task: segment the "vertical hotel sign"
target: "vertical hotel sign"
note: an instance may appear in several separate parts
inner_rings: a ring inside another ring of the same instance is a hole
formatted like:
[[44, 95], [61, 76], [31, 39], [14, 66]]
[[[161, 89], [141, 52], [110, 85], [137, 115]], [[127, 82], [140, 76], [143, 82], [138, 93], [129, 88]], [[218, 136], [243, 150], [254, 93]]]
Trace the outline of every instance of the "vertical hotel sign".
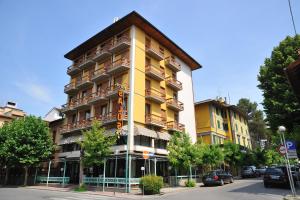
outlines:
[[120, 90], [118, 92], [118, 106], [117, 121], [117, 128], [120, 132], [123, 126], [123, 105], [124, 101], [123, 96], [123, 92], [124, 91]]

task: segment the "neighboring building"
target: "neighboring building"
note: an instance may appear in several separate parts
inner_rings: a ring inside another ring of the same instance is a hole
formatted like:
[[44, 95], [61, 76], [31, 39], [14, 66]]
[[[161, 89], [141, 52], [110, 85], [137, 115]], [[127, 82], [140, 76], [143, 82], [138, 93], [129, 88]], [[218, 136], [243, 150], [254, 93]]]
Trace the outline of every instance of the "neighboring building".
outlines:
[[[90, 128], [92, 120], [98, 120], [104, 125], [108, 132], [115, 132], [117, 124], [123, 129], [122, 133], [128, 133], [129, 147], [129, 157], [131, 161], [131, 177], [138, 177], [142, 176], [141, 166], [144, 166], [143, 152], [149, 152], [154, 154], [146, 167], [146, 173], [151, 172], [165, 177], [168, 173], [167, 152], [166, 147], [171, 134], [175, 131], [186, 131], [190, 135], [193, 142], [197, 139], [195, 127], [193, 86], [192, 81], [192, 71], [200, 68], [202, 66], [149, 22], [136, 12], [131, 13], [117, 21], [66, 54], [65, 57], [74, 62], [68, 69], [67, 73], [70, 77], [70, 83], [64, 87], [64, 91], [68, 96], [67, 103], [63, 106], [62, 111], [65, 115], [65, 122], [60, 130], [61, 138], [60, 144], [62, 149], [58, 156], [62, 159], [66, 159], [68, 163], [67, 172], [71, 176], [71, 182], [78, 182], [80, 148], [76, 142], [82, 139], [81, 131]], [[117, 156], [119, 156], [117, 177], [125, 177], [125, 165], [126, 143], [123, 135], [112, 150], [118, 150]], [[107, 161], [106, 176], [114, 177], [114, 159]], [[95, 168], [93, 176], [100, 174], [100, 169]], [[123, 112], [119, 112], [121, 103], [123, 107]], [[120, 90], [124, 95], [119, 97]]]
[[2, 107], [0, 107], [0, 128], [4, 123], [8, 123], [10, 122], [14, 119], [22, 117], [23, 117], [27, 114], [22, 110], [17, 108], [17, 104], [14, 102], [7, 102], [6, 106]]
[[236, 106], [227, 104], [224, 100], [220, 99], [215, 100], [210, 99], [201, 101], [195, 103], [195, 113], [196, 127], [197, 137], [202, 139], [202, 141], [208, 144], [223, 144], [225, 140], [229, 140], [246, 148], [251, 149], [251, 139], [249, 133], [247, 117], [243, 112], [239, 110]]

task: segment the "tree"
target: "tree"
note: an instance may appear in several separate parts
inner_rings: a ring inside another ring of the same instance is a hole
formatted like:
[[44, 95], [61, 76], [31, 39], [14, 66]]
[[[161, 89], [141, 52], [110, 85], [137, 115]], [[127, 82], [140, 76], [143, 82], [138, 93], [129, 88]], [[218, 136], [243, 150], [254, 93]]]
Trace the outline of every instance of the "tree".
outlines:
[[289, 64], [293, 62], [298, 58], [297, 51], [300, 46], [300, 35], [296, 35], [295, 37], [287, 37], [276, 47], [273, 50], [270, 58], [266, 58], [263, 65], [260, 67], [260, 71], [258, 77], [259, 84], [258, 87], [262, 90], [264, 99], [263, 102], [264, 110], [266, 114], [266, 117], [268, 124], [273, 132], [276, 131], [278, 126], [283, 125], [287, 128], [288, 132], [293, 132], [295, 127], [300, 124], [300, 106], [291, 88], [285, 75], [284, 70]]
[[205, 145], [204, 147], [202, 160], [204, 165], [208, 167], [209, 169], [210, 170], [220, 165], [224, 162], [224, 155], [222, 149], [217, 145]]
[[176, 172], [178, 168], [181, 167], [185, 169], [189, 169], [189, 173], [191, 177], [191, 168], [202, 162], [201, 161], [202, 155], [201, 148], [199, 148], [198, 144], [196, 145], [192, 144], [191, 140], [188, 134], [184, 132], [175, 132], [172, 136], [169, 143], [168, 144], [167, 149], [169, 152], [168, 157], [169, 163], [175, 168]]
[[117, 139], [117, 135], [116, 134], [112, 135], [105, 135], [105, 128], [101, 126], [100, 122], [95, 120], [94, 122], [93, 120], [92, 126], [90, 130], [83, 131], [83, 140], [79, 143], [81, 147], [83, 154], [82, 152], [80, 163], [80, 184], [82, 184], [82, 178], [83, 166], [88, 167], [94, 166], [98, 166], [104, 163], [106, 158], [111, 154], [111, 147], [115, 144]]
[[237, 144], [233, 143], [230, 141], [225, 141], [223, 146], [224, 160], [225, 162], [229, 164], [232, 169], [232, 171], [234, 170], [236, 174], [237, 172], [237, 166], [241, 166], [242, 154], [240, 150], [240, 146]]
[[250, 99], [242, 98], [241, 98], [236, 106], [240, 109], [245, 113], [247, 114], [248, 118], [248, 122], [249, 132], [253, 141], [253, 147], [254, 147], [258, 144], [255, 142], [259, 142], [261, 139], [265, 139], [267, 138], [266, 131], [266, 126], [264, 120], [263, 113], [262, 111], [257, 109], [258, 105], [256, 102], [251, 102]]
[[38, 118], [34, 116], [26, 116], [26, 117], [14, 120], [3, 130], [7, 133], [4, 134], [9, 134], [10, 139], [7, 147], [7, 151], [10, 155], [9, 158], [15, 162], [23, 167], [25, 172], [24, 185], [27, 185], [28, 171], [28, 167], [36, 166], [50, 157], [53, 153], [54, 147], [52, 140], [47, 123], [43, 121], [40, 117]]
[[265, 151], [265, 163], [267, 166], [271, 166], [273, 164], [282, 164], [284, 161], [282, 156], [276, 151], [272, 149], [269, 149]]

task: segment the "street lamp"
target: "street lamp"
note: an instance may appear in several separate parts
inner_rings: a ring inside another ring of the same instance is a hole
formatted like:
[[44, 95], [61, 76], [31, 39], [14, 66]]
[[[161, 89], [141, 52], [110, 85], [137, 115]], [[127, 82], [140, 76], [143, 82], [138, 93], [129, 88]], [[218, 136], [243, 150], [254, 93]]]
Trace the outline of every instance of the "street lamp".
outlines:
[[288, 174], [289, 181], [292, 194], [295, 198], [296, 194], [296, 191], [295, 190], [293, 177], [291, 171], [289, 160], [287, 147], [284, 134], [286, 130], [287, 129], [283, 126], [279, 126], [278, 128], [278, 132], [280, 133], [281, 138], [281, 142], [284, 147], [285, 151], [285, 155], [284, 156], [287, 170]]

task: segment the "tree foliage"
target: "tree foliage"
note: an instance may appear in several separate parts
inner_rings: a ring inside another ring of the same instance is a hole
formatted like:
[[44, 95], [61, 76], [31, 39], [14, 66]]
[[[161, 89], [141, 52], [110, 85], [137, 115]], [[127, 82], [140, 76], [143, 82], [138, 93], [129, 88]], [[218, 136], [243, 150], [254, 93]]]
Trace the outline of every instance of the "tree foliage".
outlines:
[[[32, 166], [36, 166], [50, 157], [53, 153], [54, 147], [48, 126], [40, 117], [38, 118], [34, 116], [26, 116], [26, 117], [14, 120], [10, 123], [3, 126], [0, 130], [1, 146], [0, 150], [0, 154], [1, 160], [5, 162], [10, 168], [12, 165], [16, 165], [24, 167], [25, 173], [24, 185], [28, 184], [27, 183], [27, 176], [28, 168]], [[2, 158], [5, 156], [5, 159]]]
[[99, 121], [93, 121], [93, 123], [91, 129], [86, 131], [83, 131], [83, 141], [79, 142], [79, 143], [81, 147], [84, 151], [83, 156], [83, 162], [84, 166], [88, 167], [93, 166], [98, 166], [103, 163], [105, 158], [109, 156], [111, 153], [111, 147], [115, 144], [117, 139], [117, 135], [116, 134], [112, 135], [105, 135], [105, 128], [102, 127]]
[[202, 160], [203, 161], [203, 165], [210, 168], [214, 168], [221, 165], [224, 161], [224, 155], [222, 150], [219, 145], [206, 145], [202, 148], [204, 148]]
[[268, 123], [272, 131], [275, 132], [278, 126], [283, 125], [287, 128], [288, 132], [292, 132], [296, 126], [300, 124], [300, 106], [291, 88], [285, 75], [284, 70], [289, 64], [293, 62], [299, 57], [297, 54], [297, 50], [300, 46], [300, 35], [296, 35], [295, 37], [287, 37], [276, 47], [273, 50], [270, 58], [266, 58], [263, 65], [260, 67], [260, 71], [258, 77], [259, 84], [258, 87], [262, 90], [264, 99], [263, 101], [264, 111], [265, 111]]
[[262, 111], [257, 109], [258, 105], [256, 102], [251, 102], [250, 99], [245, 98], [241, 98], [238, 103], [237, 106], [238, 107], [245, 113], [247, 114], [248, 118], [248, 122], [249, 132], [251, 136], [251, 138], [254, 143], [253, 147], [254, 146], [256, 146], [256, 142], [258, 142], [262, 139], [266, 139], [267, 138], [266, 131], [266, 126], [264, 120], [263, 113]]
[[265, 164], [268, 166], [270, 166], [274, 164], [282, 164], [284, 161], [283, 157], [275, 150], [271, 149], [267, 149], [269, 150], [266, 150], [264, 155], [265, 159]]
[[233, 143], [229, 141], [225, 141], [223, 146], [224, 160], [225, 162], [231, 166], [237, 166], [241, 165], [242, 155], [241, 151], [240, 150], [240, 146], [237, 144]]

